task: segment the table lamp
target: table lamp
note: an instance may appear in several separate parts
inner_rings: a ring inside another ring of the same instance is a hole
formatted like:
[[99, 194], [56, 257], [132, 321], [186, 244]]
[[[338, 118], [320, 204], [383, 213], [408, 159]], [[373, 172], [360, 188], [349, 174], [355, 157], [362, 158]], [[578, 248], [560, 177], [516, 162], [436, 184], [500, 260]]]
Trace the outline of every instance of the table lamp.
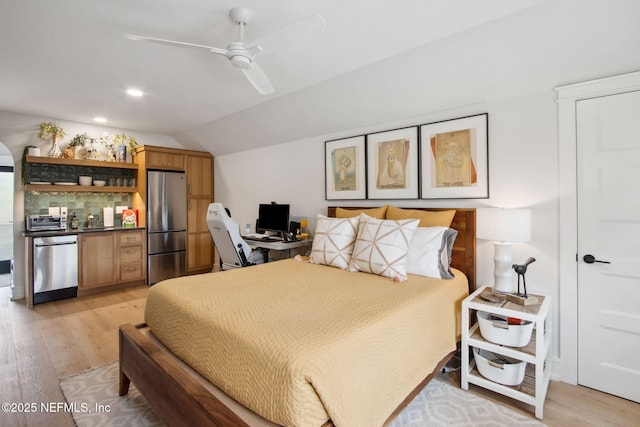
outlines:
[[485, 208], [481, 208], [476, 210], [476, 238], [494, 241], [494, 291], [505, 293], [513, 293], [512, 274], [512, 242], [526, 242], [530, 240], [531, 234], [531, 211], [527, 209]]

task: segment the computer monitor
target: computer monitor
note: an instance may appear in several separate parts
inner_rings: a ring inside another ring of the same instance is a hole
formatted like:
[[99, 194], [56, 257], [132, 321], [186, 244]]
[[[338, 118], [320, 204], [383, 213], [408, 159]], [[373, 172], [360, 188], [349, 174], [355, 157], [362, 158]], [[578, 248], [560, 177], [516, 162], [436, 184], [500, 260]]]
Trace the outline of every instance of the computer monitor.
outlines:
[[256, 227], [258, 232], [269, 231], [273, 231], [282, 234], [283, 238], [286, 238], [289, 230], [289, 222], [290, 204], [278, 204], [273, 203], [269, 204], [259, 204], [258, 222]]

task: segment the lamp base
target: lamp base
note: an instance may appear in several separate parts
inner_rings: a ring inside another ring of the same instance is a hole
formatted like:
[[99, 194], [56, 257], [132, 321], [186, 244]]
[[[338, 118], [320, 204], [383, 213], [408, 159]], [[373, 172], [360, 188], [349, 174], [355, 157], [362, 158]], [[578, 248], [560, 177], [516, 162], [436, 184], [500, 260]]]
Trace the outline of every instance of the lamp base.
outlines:
[[513, 280], [513, 273], [511, 269], [512, 263], [512, 248], [511, 244], [502, 242], [494, 242], [494, 284], [493, 291], [500, 293], [510, 293], [514, 291]]

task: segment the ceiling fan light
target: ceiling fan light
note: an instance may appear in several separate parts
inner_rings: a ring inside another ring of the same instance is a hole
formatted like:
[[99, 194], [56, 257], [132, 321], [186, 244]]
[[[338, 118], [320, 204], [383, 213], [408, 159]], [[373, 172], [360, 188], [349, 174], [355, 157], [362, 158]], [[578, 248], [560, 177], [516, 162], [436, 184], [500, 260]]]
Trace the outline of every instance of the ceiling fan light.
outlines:
[[232, 63], [235, 67], [245, 69], [251, 69], [252, 67], [252, 62], [250, 58], [246, 56], [240, 55], [235, 55], [230, 58], [231, 63]]

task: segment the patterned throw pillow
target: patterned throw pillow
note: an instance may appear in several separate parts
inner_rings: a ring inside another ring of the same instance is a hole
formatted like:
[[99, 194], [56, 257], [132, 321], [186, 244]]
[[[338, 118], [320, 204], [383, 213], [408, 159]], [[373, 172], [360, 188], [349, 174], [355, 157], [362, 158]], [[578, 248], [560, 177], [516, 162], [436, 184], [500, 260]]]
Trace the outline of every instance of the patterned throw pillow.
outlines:
[[371, 273], [393, 278], [397, 277], [401, 280], [406, 280], [405, 262], [412, 236], [419, 223], [419, 219], [391, 220], [381, 220], [372, 218], [363, 214], [360, 218], [357, 237], [349, 267], [349, 271], [359, 271]]
[[450, 269], [452, 248], [458, 233], [453, 229], [445, 227], [418, 227], [412, 237], [405, 266], [407, 273], [429, 277], [443, 279], [452, 279], [454, 276]]
[[317, 218], [314, 236], [310, 258], [311, 263], [327, 265], [337, 267], [343, 269], [347, 269], [351, 259], [359, 221], [359, 217], [345, 218], [330, 218], [319, 214]]

